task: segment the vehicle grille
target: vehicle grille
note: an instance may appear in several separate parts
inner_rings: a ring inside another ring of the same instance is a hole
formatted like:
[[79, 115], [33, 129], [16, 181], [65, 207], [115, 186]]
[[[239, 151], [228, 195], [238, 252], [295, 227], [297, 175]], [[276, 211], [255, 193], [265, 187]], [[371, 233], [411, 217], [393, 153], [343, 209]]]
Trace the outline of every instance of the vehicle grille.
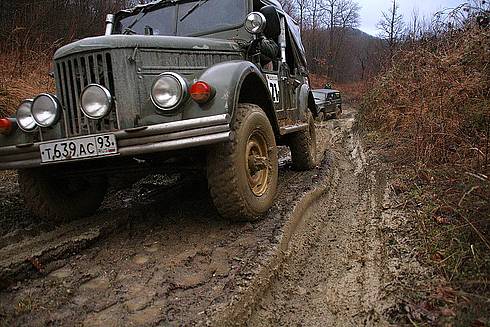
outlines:
[[63, 106], [63, 118], [67, 137], [92, 134], [116, 130], [119, 128], [118, 124], [116, 110], [113, 108], [111, 112], [104, 118], [100, 120], [91, 120], [84, 115], [80, 108], [79, 98], [82, 91], [86, 86], [92, 83], [100, 84], [110, 90], [111, 94], [115, 95], [114, 84], [114, 80], [111, 57], [110, 53], [101, 52], [70, 57], [60, 60], [56, 62], [57, 86], [59, 93], [58, 95]]

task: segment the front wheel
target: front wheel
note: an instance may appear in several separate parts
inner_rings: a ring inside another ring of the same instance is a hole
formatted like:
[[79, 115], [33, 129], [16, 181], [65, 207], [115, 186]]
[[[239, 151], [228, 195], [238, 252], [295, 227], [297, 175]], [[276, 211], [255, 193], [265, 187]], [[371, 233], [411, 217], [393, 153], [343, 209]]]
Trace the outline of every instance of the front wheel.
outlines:
[[215, 206], [222, 217], [234, 221], [252, 221], [256, 220], [270, 209], [277, 191], [278, 169], [278, 154], [273, 129], [264, 111], [259, 107], [253, 104], [239, 104], [232, 127], [235, 134], [233, 140], [215, 146], [208, 151], [207, 171], [209, 190]]
[[19, 171], [19, 184], [27, 208], [35, 215], [41, 218], [54, 222], [60, 222], [72, 220], [93, 214], [99, 207], [103, 200], [107, 190], [107, 179], [101, 176], [93, 177], [80, 177], [74, 178], [62, 177], [58, 177], [54, 174], [49, 174], [45, 171], [41, 170], [32, 169]]

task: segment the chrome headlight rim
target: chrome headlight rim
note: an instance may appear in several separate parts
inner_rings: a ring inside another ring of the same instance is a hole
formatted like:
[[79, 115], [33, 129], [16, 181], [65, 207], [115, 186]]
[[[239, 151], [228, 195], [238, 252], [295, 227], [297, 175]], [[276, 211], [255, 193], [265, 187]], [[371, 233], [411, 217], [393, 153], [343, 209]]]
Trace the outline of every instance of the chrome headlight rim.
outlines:
[[[84, 115], [90, 119], [97, 120], [99, 120], [105, 117], [111, 112], [113, 104], [113, 97], [110, 91], [105, 87], [102, 85], [93, 83], [88, 85], [83, 89], [83, 90], [80, 95], [80, 108], [84, 114]], [[83, 102], [84, 96], [88, 90], [92, 89], [90, 88], [96, 88], [102, 91], [102, 92], [104, 96], [104, 100], [106, 100], [106, 106], [107, 108], [102, 112], [103, 114], [98, 115], [94, 115], [88, 112], [84, 107]]]
[[[59, 120], [61, 116], [61, 104], [57, 97], [48, 93], [42, 93], [37, 96], [36, 96], [32, 102], [31, 109], [31, 113], [33, 118], [38, 126], [42, 128], [46, 128], [51, 127], [58, 123]], [[53, 106], [54, 112], [54, 114], [48, 123], [42, 123], [37, 116], [35, 111], [36, 111], [35, 105], [38, 100], [42, 98], [43, 97], [47, 97], [51, 102]]]
[[[246, 30], [250, 33], [256, 35], [256, 34], [260, 34], [264, 32], [267, 22], [266, 18], [262, 13], [258, 12], [250, 12], [246, 17], [244, 25]], [[259, 25], [254, 25], [255, 22], [259, 22]]]
[[[158, 75], [152, 85], [150, 93], [150, 97], [152, 102], [160, 111], [167, 112], [172, 112], [179, 108], [183, 102], [185, 102], [189, 98], [188, 83], [181, 75], [171, 72], [165, 72], [159, 75]], [[174, 79], [178, 83], [181, 92], [179, 100], [175, 104], [171, 106], [164, 106], [155, 99], [154, 92], [156, 84], [164, 77], [169, 77]]]
[[[16, 112], [16, 118], [18, 127], [23, 131], [27, 133], [31, 133], [36, 131], [39, 127], [36, 122], [33, 116], [32, 115], [32, 107], [33, 99], [27, 99], [23, 101], [22, 101], [18, 108]], [[24, 118], [20, 117], [21, 111], [21, 110], [27, 110], [28, 112], [28, 116], [29, 114], [32, 119], [33, 124], [34, 123], [32, 127], [26, 127], [26, 126], [22, 124], [23, 119]]]

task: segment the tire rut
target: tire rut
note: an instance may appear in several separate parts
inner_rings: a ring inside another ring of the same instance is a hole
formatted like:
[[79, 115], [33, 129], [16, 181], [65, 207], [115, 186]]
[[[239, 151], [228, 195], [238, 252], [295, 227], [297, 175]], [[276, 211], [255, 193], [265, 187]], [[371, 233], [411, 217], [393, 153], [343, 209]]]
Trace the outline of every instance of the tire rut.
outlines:
[[378, 226], [381, 215], [385, 182], [383, 172], [368, 167], [362, 145], [353, 131], [354, 116], [339, 123], [342, 142], [335, 147], [332, 188], [306, 212], [303, 223], [293, 238], [287, 260], [266, 294], [256, 307], [247, 324], [249, 326], [378, 326], [388, 325], [382, 314], [391, 304], [385, 298], [382, 290], [383, 280], [383, 246]]

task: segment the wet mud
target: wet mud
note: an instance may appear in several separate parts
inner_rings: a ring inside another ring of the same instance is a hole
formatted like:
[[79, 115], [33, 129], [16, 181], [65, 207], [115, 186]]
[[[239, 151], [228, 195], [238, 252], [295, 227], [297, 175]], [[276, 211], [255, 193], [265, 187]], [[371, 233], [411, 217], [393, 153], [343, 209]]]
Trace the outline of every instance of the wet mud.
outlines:
[[266, 217], [254, 223], [237, 224], [221, 220], [210, 202], [205, 179], [180, 175], [150, 176], [130, 187], [111, 191], [100, 211], [93, 217], [58, 226], [36, 220], [23, 207], [15, 175], [11, 173], [1, 175], [0, 201], [2, 208], [0, 215], [0, 326], [74, 326], [167, 326], [195, 325], [228, 326], [233, 325], [266, 326], [387, 325], [384, 313], [394, 303], [384, 290], [390, 279], [391, 263], [384, 250], [383, 226], [393, 221], [392, 216], [385, 213], [390, 201], [387, 191], [386, 171], [383, 166], [372, 161], [355, 131], [355, 110], [348, 108], [341, 119], [317, 123], [318, 156], [319, 166], [310, 172], [292, 171], [289, 150], [280, 148], [280, 183], [276, 202]]

